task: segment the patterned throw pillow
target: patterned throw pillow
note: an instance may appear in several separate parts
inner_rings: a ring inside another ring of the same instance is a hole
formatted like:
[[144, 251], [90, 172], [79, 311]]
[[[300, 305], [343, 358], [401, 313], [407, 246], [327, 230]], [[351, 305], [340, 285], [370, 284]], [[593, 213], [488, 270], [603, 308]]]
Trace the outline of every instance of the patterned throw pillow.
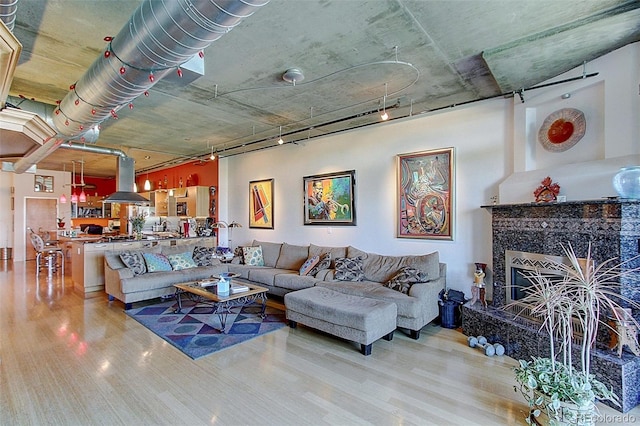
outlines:
[[390, 288], [398, 291], [404, 294], [408, 294], [411, 287], [414, 283], [425, 282], [426, 278], [424, 274], [419, 270], [415, 268], [406, 266], [400, 269], [385, 285]]
[[119, 254], [122, 261], [127, 267], [133, 271], [134, 275], [139, 275], [143, 274], [147, 272], [147, 270], [144, 258], [140, 252], [134, 252], [126, 251]]
[[243, 247], [243, 254], [244, 264], [254, 266], [264, 266], [264, 261], [262, 251], [262, 246], [257, 246], [255, 247]]
[[331, 264], [331, 253], [328, 252], [323, 254], [319, 256], [319, 260], [317, 264], [308, 272], [308, 275], [314, 276], [320, 271], [325, 269], [329, 269]]
[[299, 275], [303, 276], [308, 275], [311, 270], [316, 266], [320, 259], [319, 256], [312, 256], [306, 260], [300, 268], [299, 271]]
[[172, 254], [167, 256], [171, 266], [173, 270], [179, 270], [193, 268], [199, 266], [195, 262], [190, 252], [185, 252], [177, 254]]
[[341, 281], [364, 281], [363, 263], [363, 259], [360, 257], [356, 257], [354, 258], [335, 258], [335, 264], [336, 268], [334, 278]]
[[215, 252], [215, 247], [209, 247], [195, 246], [192, 254], [192, 258], [195, 263], [199, 266], [212, 266], [213, 256]]
[[143, 253], [144, 258], [148, 272], [168, 271], [172, 271], [171, 263], [170, 263], [168, 258], [164, 254], [158, 253]]

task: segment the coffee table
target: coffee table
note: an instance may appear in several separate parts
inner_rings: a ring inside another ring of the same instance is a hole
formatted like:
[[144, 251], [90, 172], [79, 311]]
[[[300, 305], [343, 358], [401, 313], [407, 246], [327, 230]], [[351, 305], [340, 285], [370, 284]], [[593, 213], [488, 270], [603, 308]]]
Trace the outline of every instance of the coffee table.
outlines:
[[175, 290], [175, 296], [178, 302], [178, 306], [175, 312], [180, 314], [182, 307], [182, 295], [186, 295], [188, 299], [200, 304], [210, 305], [214, 307], [214, 314], [218, 315], [221, 325], [220, 332], [227, 334], [227, 318], [233, 307], [241, 307], [254, 302], [258, 299], [262, 299], [262, 306], [261, 317], [265, 319], [265, 314], [268, 289], [238, 278], [233, 278], [231, 282], [239, 284], [249, 287], [248, 291], [225, 295], [220, 295], [216, 294], [216, 286], [203, 287], [197, 282], [190, 282], [174, 284]]

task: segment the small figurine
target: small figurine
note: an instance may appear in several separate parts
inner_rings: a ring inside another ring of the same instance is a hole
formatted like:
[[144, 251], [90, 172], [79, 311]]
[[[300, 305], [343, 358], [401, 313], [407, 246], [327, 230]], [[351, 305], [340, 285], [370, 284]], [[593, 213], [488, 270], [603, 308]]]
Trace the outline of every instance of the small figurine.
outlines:
[[547, 176], [541, 183], [541, 184], [533, 193], [535, 197], [535, 202], [552, 202], [557, 200], [557, 197], [560, 191], [560, 186], [556, 183], [552, 183], [551, 177]]
[[487, 265], [484, 263], [475, 263], [476, 267], [474, 274], [474, 282], [471, 289], [472, 296], [471, 305], [474, 305], [478, 300], [485, 309], [487, 305], [485, 298], [486, 290], [485, 286], [484, 279], [486, 275], [485, 270]]

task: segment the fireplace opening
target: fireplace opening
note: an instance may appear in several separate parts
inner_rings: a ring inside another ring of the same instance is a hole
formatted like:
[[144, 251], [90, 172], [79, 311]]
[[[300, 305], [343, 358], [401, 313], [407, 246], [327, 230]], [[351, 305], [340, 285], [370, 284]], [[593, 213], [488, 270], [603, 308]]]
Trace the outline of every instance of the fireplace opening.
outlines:
[[538, 271], [546, 276], [552, 281], [561, 281], [563, 278], [563, 271], [558, 268], [558, 264], [563, 264], [570, 265], [570, 261], [567, 257], [546, 255], [545, 254], [506, 250], [505, 255], [505, 273], [507, 293], [506, 298], [508, 304], [522, 299], [527, 296], [526, 288], [532, 285], [525, 275]]

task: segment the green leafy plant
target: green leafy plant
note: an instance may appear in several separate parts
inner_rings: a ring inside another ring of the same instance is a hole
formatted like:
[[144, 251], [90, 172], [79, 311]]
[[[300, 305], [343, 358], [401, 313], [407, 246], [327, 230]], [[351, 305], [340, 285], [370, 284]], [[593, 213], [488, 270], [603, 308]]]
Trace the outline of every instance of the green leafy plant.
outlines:
[[[526, 419], [527, 423], [539, 424], [536, 419], [543, 412], [548, 416], [551, 424], [592, 424], [596, 411], [595, 400], [608, 400], [619, 406], [618, 396], [590, 373], [591, 361], [591, 352], [595, 345], [598, 329], [601, 324], [616, 332], [602, 318], [617, 317], [621, 302], [639, 308], [634, 301], [620, 294], [620, 279], [627, 275], [638, 272], [640, 268], [630, 268], [628, 264], [639, 257], [634, 258], [622, 263], [616, 263], [616, 259], [610, 259], [596, 266], [592, 257], [590, 244], [585, 259], [578, 259], [571, 245], [563, 248], [569, 264], [560, 263], [550, 259], [561, 278], [537, 271], [522, 273], [531, 285], [524, 288], [525, 297], [508, 305], [509, 308], [527, 306], [533, 315], [541, 319], [540, 329], [548, 334], [550, 357], [533, 357], [531, 361], [520, 360], [519, 365], [513, 368], [518, 385], [513, 388], [522, 394], [529, 404], [530, 412]], [[576, 328], [583, 331], [579, 347], [579, 360], [573, 360], [573, 352]]]
[[146, 220], [146, 216], [142, 214], [141, 215], [133, 216], [128, 218], [129, 223], [131, 223], [133, 232], [139, 234], [141, 233], [144, 226]]

